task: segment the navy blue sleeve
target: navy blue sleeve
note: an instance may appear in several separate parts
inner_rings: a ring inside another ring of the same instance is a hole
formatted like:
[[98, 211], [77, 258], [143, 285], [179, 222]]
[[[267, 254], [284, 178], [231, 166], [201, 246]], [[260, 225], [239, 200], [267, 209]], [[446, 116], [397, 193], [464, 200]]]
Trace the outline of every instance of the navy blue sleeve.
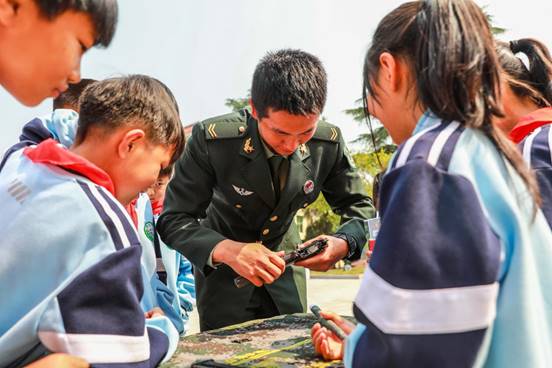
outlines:
[[550, 227], [552, 228], [552, 167], [544, 169], [538, 169], [534, 171], [536, 175], [542, 200], [541, 208], [543, 212]]
[[[40, 322], [38, 335], [43, 345], [53, 352], [63, 352], [82, 357], [95, 366], [108, 367], [153, 367], [158, 365], [167, 353], [169, 346], [169, 338], [160, 331], [153, 328], [146, 328], [146, 321], [140, 303], [144, 290], [141, 272], [141, 258], [142, 250], [137, 234], [122, 206], [102, 188], [89, 183], [78, 182], [82, 189], [98, 213], [100, 220], [108, 231], [90, 231], [91, 236], [97, 237], [98, 247], [82, 255], [81, 263], [91, 259], [97, 261], [77, 275], [59, 292]], [[112, 251], [106, 255], [98, 245], [107, 243], [113, 246]]]
[[24, 125], [22, 132], [19, 138], [19, 142], [10, 147], [5, 153], [0, 163], [0, 171], [1, 171], [10, 155], [15, 152], [30, 145], [37, 144], [45, 140], [54, 137], [51, 133], [39, 118], [35, 118], [29, 122]]
[[356, 342], [352, 362], [354, 367], [468, 367], [474, 364], [486, 332], [495, 317], [498, 288], [497, 280], [500, 262], [500, 242], [490, 227], [471, 183], [464, 177], [449, 174], [433, 167], [424, 160], [414, 160], [390, 172], [384, 177], [380, 194], [382, 223], [373, 254], [354, 305], [355, 318], [367, 327]]
[[523, 154], [525, 160], [535, 172], [542, 200], [541, 208], [550, 227], [552, 227], [552, 125], [547, 125], [537, 129], [523, 140], [520, 144], [519, 147]]

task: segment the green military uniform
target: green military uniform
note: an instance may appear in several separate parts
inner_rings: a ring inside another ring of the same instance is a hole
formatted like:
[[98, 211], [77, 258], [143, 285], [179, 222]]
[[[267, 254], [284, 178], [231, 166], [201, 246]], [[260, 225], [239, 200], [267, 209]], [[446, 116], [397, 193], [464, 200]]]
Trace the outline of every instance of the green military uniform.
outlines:
[[[346, 236], [354, 251], [349, 256], [358, 258], [366, 240], [363, 220], [373, 215], [373, 207], [363, 188], [363, 183], [354, 168], [339, 129], [332, 125], [320, 122], [312, 139], [300, 147], [288, 159], [287, 180], [280, 193], [275, 193], [269, 166], [256, 121], [246, 110], [206, 120], [195, 125], [184, 154], [176, 164], [175, 175], [168, 187], [163, 212], [157, 225], [163, 241], [186, 256], [195, 267], [198, 308], [202, 330], [220, 327], [244, 321], [244, 311], [253, 294], [253, 284], [238, 290], [233, 281], [237, 275], [228, 265], [210, 266], [212, 249], [220, 242], [227, 239], [243, 242], [260, 242], [271, 250], [292, 250], [300, 241], [293, 219], [297, 211], [315, 201], [321, 191], [335, 212], [342, 216], [342, 224], [336, 233]], [[272, 284], [264, 286], [281, 315], [306, 311], [306, 283], [304, 269], [300, 267], [288, 267], [282, 276]]]

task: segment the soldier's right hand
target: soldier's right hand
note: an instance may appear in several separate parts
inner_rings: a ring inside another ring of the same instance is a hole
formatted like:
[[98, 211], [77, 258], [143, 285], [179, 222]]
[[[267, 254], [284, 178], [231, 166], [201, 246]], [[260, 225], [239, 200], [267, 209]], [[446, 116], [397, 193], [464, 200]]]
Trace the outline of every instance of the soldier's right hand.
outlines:
[[218, 244], [213, 253], [213, 262], [218, 260], [228, 265], [237, 273], [247, 279], [256, 286], [261, 286], [264, 284], [269, 284], [273, 282], [281, 276], [285, 269], [285, 261], [282, 259], [284, 252], [273, 252], [259, 243], [240, 243], [229, 240], [225, 240]]

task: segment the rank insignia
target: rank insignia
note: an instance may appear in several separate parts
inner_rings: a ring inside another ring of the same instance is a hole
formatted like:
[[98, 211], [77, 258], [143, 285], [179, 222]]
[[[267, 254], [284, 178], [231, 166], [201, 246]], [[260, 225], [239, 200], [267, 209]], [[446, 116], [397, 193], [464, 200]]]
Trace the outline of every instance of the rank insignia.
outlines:
[[309, 194], [309, 193], [313, 192], [314, 188], [314, 183], [312, 180], [308, 180], [304, 183], [303, 188], [303, 190], [305, 194]]
[[302, 155], [305, 155], [306, 153], [306, 151], [307, 149], [305, 144], [301, 144], [299, 147], [299, 149]]
[[243, 148], [244, 152], [249, 153], [247, 154], [254, 152], [255, 149], [254, 148], [251, 143], [251, 136], [250, 138], [246, 138], [248, 139], [246, 140]]
[[244, 196], [248, 196], [254, 193], [254, 192], [246, 190], [246, 189], [238, 187], [234, 185], [232, 185], [233, 188], [239, 195]]

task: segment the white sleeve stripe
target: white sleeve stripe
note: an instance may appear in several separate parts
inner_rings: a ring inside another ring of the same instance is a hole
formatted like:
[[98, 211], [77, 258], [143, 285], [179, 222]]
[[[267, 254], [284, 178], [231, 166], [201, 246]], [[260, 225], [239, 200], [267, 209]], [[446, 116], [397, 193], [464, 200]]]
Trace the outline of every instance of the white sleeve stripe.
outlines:
[[433, 334], [456, 333], [471, 331], [488, 328], [496, 316], [496, 302], [499, 288], [498, 283], [474, 286], [438, 289], [421, 290], [401, 289], [390, 284], [374, 272], [371, 268], [367, 266], [355, 303], [365, 316], [379, 329], [385, 333], [392, 334]]
[[435, 124], [419, 132], [407, 140], [399, 156], [395, 165], [395, 168], [399, 168], [405, 164], [412, 149], [417, 140], [423, 135], [432, 130], [437, 128], [442, 124]]
[[444, 129], [438, 135], [434, 141], [429, 152], [427, 160], [431, 166], [435, 166], [438, 161], [442, 151], [448, 139], [460, 125], [457, 121], [453, 121]]
[[524, 159], [529, 166], [531, 165], [531, 154], [533, 141], [538, 133], [540, 132], [542, 128], [538, 128], [535, 132], [529, 135], [526, 140], [523, 147], [523, 155]]
[[97, 187], [88, 183], [83, 183], [88, 186], [92, 194], [101, 206], [106, 213], [112, 220], [115, 227], [121, 239], [123, 247], [126, 248], [130, 246], [131, 244], [122, 223], [118, 215], [114, 212], [106, 201], [103, 197], [99, 192]]
[[71, 354], [82, 358], [91, 363], [132, 363], [145, 361], [149, 359], [150, 355], [150, 347], [147, 329], [145, 329], [144, 335], [140, 336], [107, 335], [95, 334], [68, 334], [50, 331], [39, 331], [38, 336], [40, 340], [50, 351]]

